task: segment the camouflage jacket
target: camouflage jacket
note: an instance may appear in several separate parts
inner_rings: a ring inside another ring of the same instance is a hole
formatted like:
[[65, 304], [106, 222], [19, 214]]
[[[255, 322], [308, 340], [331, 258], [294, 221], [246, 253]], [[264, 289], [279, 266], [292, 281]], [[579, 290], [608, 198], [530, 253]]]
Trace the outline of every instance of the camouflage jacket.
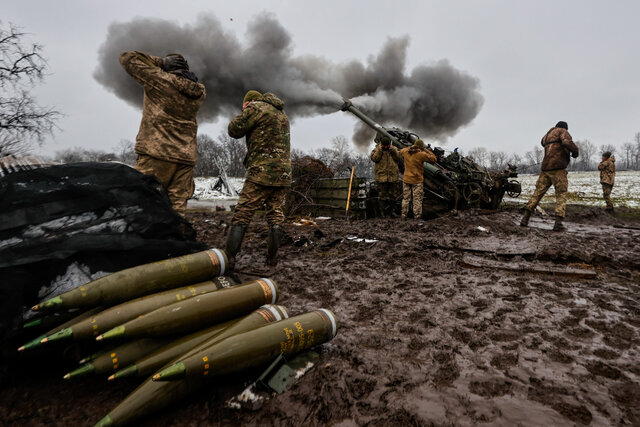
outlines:
[[206, 91], [204, 85], [162, 70], [161, 65], [161, 58], [133, 51], [120, 54], [120, 62], [123, 68], [144, 88], [143, 111], [140, 127], [136, 139], [135, 153], [145, 154], [158, 159], [181, 164], [194, 165], [197, 159], [197, 126], [196, 115], [206, 96]]
[[403, 182], [409, 184], [417, 184], [423, 182], [423, 177], [424, 171], [423, 164], [424, 162], [435, 163], [437, 159], [434, 153], [428, 150], [422, 150], [414, 146], [402, 148], [399, 152], [404, 158], [405, 169], [403, 177]]
[[549, 130], [541, 140], [541, 144], [544, 148], [545, 153], [541, 167], [542, 171], [562, 169], [566, 169], [570, 160], [570, 153], [578, 154], [579, 150], [568, 131], [562, 128], [554, 127]]
[[614, 186], [615, 174], [615, 158], [612, 154], [607, 160], [603, 161], [597, 166], [600, 171], [600, 182]]
[[265, 93], [260, 100], [250, 102], [240, 115], [236, 116], [228, 125], [228, 135], [235, 139], [246, 137], [247, 153], [244, 164], [247, 169], [245, 179], [261, 185], [272, 186], [289, 186], [291, 182], [290, 137], [290, 126], [288, 118], [283, 110], [284, 102], [271, 93]]
[[375, 182], [397, 182], [399, 170], [398, 165], [398, 161], [400, 161], [400, 154], [396, 147], [390, 146], [389, 150], [383, 150], [381, 145], [377, 145], [372, 152], [370, 156], [371, 161], [375, 163], [374, 168]]

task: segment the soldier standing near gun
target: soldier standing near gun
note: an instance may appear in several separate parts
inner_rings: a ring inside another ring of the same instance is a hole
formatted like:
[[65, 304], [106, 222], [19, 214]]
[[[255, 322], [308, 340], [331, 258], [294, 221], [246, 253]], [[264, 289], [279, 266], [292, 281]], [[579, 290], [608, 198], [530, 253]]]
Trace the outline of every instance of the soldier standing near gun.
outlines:
[[228, 134], [235, 139], [246, 137], [247, 153], [244, 163], [246, 169], [245, 182], [235, 210], [226, 243], [226, 253], [231, 259], [231, 265], [235, 265], [235, 257], [239, 250], [245, 233], [255, 211], [266, 205], [266, 219], [269, 226], [266, 265], [277, 266], [277, 256], [281, 235], [281, 227], [284, 222], [283, 203], [287, 191], [291, 183], [290, 139], [290, 126], [288, 118], [283, 110], [284, 102], [271, 93], [262, 94], [254, 90], [249, 90], [243, 100], [243, 111], [228, 124]]
[[435, 163], [437, 159], [435, 155], [429, 150], [425, 150], [424, 143], [421, 139], [417, 139], [412, 146], [404, 148], [399, 151], [404, 160], [405, 170], [403, 176], [403, 194], [401, 218], [406, 220], [411, 200], [413, 197], [413, 214], [415, 219], [419, 219], [422, 214], [423, 190], [423, 176], [424, 172], [423, 163], [426, 162]]
[[535, 191], [526, 205], [524, 214], [519, 225], [526, 227], [534, 210], [552, 184], [554, 187], [556, 198], [554, 231], [566, 231], [562, 223], [565, 216], [565, 211], [568, 187], [567, 168], [570, 160], [569, 155], [578, 158], [579, 150], [568, 131], [568, 123], [560, 121], [543, 136], [541, 143], [545, 152], [541, 168], [541, 173], [536, 183]]
[[610, 196], [614, 185], [615, 175], [615, 158], [610, 151], [602, 153], [602, 160], [598, 167], [600, 174], [600, 181], [603, 191], [603, 197], [606, 203], [606, 211], [612, 212], [615, 210]]
[[378, 190], [378, 194], [382, 216], [388, 216], [395, 217], [393, 202], [396, 196], [396, 187], [398, 180], [398, 175], [399, 171], [398, 164], [400, 160], [400, 155], [398, 149], [391, 145], [391, 141], [388, 137], [377, 135], [375, 141], [378, 144], [371, 153], [370, 158], [375, 164], [374, 171], [376, 186]]
[[185, 216], [187, 201], [194, 191], [193, 169], [197, 159], [197, 126], [196, 115], [206, 96], [205, 87], [198, 80], [195, 74], [190, 71], [187, 62], [181, 54], [170, 54], [162, 58], [135, 51], [121, 53], [119, 60], [122, 66], [144, 89], [143, 112], [141, 123], [136, 139], [135, 151], [138, 156], [134, 168], [144, 174], [155, 176], [166, 190], [172, 206], [181, 216]]

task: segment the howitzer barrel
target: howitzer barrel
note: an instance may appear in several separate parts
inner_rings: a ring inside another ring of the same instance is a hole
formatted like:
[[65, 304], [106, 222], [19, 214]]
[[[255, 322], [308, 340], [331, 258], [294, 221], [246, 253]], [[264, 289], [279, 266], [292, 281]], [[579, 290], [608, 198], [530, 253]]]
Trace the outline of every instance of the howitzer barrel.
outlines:
[[[405, 148], [411, 145], [411, 143], [404, 143], [387, 131], [387, 129], [366, 115], [353, 105], [351, 101], [347, 99], [343, 99], [344, 103], [340, 108], [341, 111], [349, 111], [382, 136], [389, 138], [392, 144], [399, 149]], [[426, 162], [423, 166], [426, 173], [430, 176], [434, 176], [448, 181], [448, 177], [438, 168]]]

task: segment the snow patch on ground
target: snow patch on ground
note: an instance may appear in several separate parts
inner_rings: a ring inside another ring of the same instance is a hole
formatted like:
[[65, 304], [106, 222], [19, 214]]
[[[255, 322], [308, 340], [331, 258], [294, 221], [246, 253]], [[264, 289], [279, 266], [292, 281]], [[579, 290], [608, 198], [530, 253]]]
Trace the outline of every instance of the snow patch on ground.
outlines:
[[[594, 206], [606, 206], [602, 197], [602, 188], [600, 183], [598, 170], [587, 172], [568, 172], [569, 187], [567, 203]], [[625, 206], [631, 208], [640, 208], [640, 175], [640, 171], [620, 171], [616, 173], [614, 188], [611, 195], [614, 206]], [[504, 200], [509, 202], [526, 203], [534, 192], [538, 174], [523, 174], [515, 178], [522, 184], [522, 194], [517, 198], [511, 198], [505, 195]], [[555, 203], [555, 192], [552, 186], [543, 198], [541, 203]]]
[[[219, 178], [217, 177], [194, 177], [195, 189], [192, 198], [200, 200], [227, 199], [237, 198], [213, 189]], [[241, 191], [244, 184], [244, 178], [239, 178], [235, 177], [233, 178], [229, 178], [229, 183], [238, 193]]]

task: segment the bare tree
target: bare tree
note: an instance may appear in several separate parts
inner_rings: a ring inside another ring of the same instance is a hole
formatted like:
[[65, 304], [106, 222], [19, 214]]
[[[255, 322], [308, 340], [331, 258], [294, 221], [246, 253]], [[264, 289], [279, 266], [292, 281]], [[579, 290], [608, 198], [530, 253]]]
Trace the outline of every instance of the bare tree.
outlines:
[[475, 147], [468, 152], [467, 156], [471, 158], [474, 162], [481, 166], [486, 167], [488, 166], [488, 153], [486, 148], [482, 147]]
[[575, 141], [575, 143], [579, 149], [579, 156], [574, 163], [573, 161], [570, 168], [573, 170], [580, 170], [584, 171], [593, 169], [593, 164], [592, 160], [597, 151], [596, 145], [586, 139], [582, 141]]
[[50, 135], [56, 126], [55, 122], [62, 115], [57, 111], [48, 107], [41, 107], [29, 92], [38, 84], [44, 80], [47, 63], [41, 54], [42, 46], [36, 43], [32, 44], [25, 40], [27, 33], [22, 32], [19, 28], [10, 23], [7, 28], [0, 20], [0, 155], [25, 153], [31, 149], [34, 142], [39, 144], [43, 142], [45, 136]]
[[123, 163], [130, 165], [134, 165], [136, 160], [135, 145], [133, 141], [126, 139], [121, 139], [117, 145], [113, 149], [117, 154], [117, 160]]

